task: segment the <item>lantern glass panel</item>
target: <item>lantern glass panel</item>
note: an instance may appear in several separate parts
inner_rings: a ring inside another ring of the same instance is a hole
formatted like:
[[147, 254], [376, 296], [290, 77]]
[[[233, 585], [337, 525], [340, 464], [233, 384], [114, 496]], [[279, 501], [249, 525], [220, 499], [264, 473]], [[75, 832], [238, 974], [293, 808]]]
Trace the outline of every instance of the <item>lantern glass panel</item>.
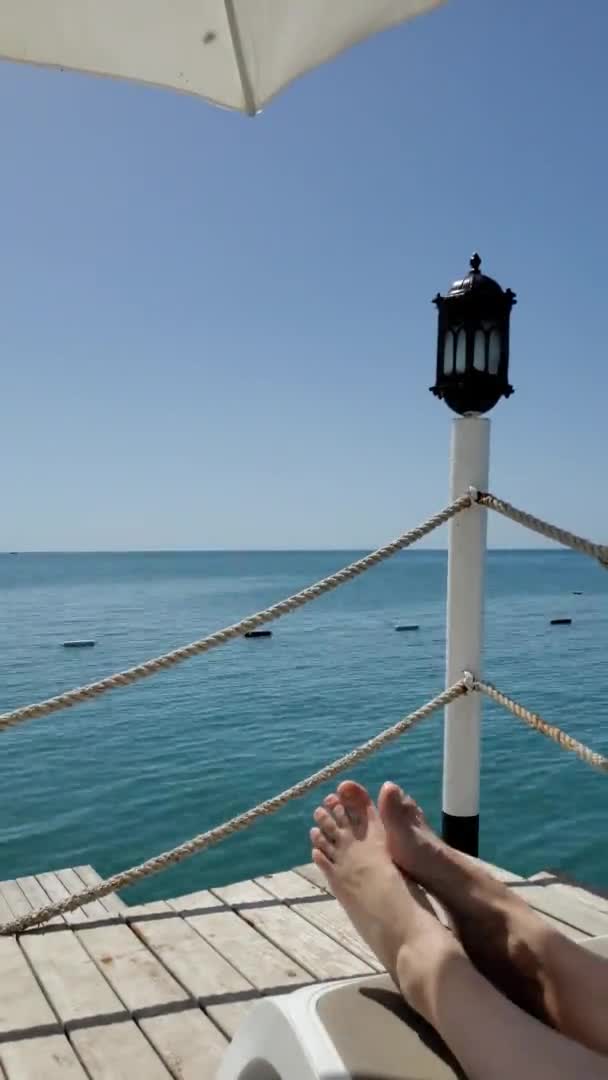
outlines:
[[456, 350], [455, 369], [458, 374], [463, 374], [466, 369], [466, 331], [462, 328], [458, 331], [456, 343]]
[[445, 334], [444, 342], [443, 365], [444, 374], [449, 375], [453, 374], [454, 364], [454, 336], [449, 329]]
[[486, 335], [483, 330], [478, 329], [475, 333], [474, 344], [474, 361], [473, 359], [474, 368], [479, 371], [485, 371], [486, 367]]
[[488, 354], [488, 370], [491, 375], [496, 375], [499, 369], [501, 350], [501, 338], [498, 330], [495, 328], [490, 332]]

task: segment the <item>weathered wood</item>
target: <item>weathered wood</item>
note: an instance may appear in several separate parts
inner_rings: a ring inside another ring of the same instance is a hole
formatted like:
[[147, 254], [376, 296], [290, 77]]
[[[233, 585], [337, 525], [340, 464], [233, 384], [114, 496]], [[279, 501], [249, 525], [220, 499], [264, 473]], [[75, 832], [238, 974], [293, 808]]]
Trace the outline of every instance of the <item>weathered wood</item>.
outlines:
[[251, 984], [190, 925], [175, 914], [175, 917], [131, 923], [132, 929], [164, 965], [198, 1002], [204, 1003], [225, 997], [251, 991]]
[[215, 1080], [219, 1065], [227, 1045], [227, 1039], [210, 1020], [197, 1007], [182, 1012], [143, 1019], [139, 1022], [141, 1028], [173, 1076], [183, 1080]]
[[65, 1035], [58, 1034], [30, 1039], [22, 1039], [15, 1042], [0, 1043], [0, 1061], [4, 1068], [7, 1080], [87, 1080], [87, 1075]]
[[[119, 914], [127, 909], [127, 905], [115, 892], [103, 897], [99, 901], [108, 913], [113, 914]], [[85, 886], [93, 886], [98, 884], [103, 880], [94, 868], [89, 865], [84, 865], [73, 868]]]
[[254, 904], [264, 902], [272, 902], [272, 895], [255, 882], [249, 880], [218, 888], [214, 888], [210, 891], [226, 905], [236, 908], [248, 904]]
[[[267, 991], [291, 988], [312, 982], [308, 972], [259, 934], [235, 912], [227, 911], [187, 917], [186, 921], [246, 978], [258, 990]], [[272, 910], [259, 908], [247, 910]]]
[[[66, 868], [55, 871], [57, 876], [70, 895], [75, 896], [83, 890], [85, 886], [78, 874], [71, 868]], [[80, 909], [86, 918], [93, 919], [103, 919], [108, 917], [108, 913], [100, 901], [96, 900], [83, 904]]]
[[384, 970], [382, 965], [372, 951], [356, 931], [344, 910], [336, 900], [329, 898], [317, 903], [305, 903], [293, 905], [293, 910], [299, 915], [351, 953], [358, 957], [376, 971]]
[[[48, 895], [34, 876], [29, 875], [15, 879], [17, 883], [31, 905], [32, 911], [49, 905], [50, 899]], [[56, 916], [46, 922], [46, 926], [65, 924], [65, 919], [61, 916]]]
[[331, 889], [321, 870], [313, 863], [310, 863], [295, 868], [294, 872], [323, 891], [331, 893]]
[[8, 881], [0, 882], [0, 893], [7, 904], [13, 917], [18, 918], [30, 912], [33, 908], [16, 880], [10, 880]]
[[608, 935], [608, 915], [586, 904], [569, 894], [563, 886], [550, 880], [544, 883], [531, 879], [510, 887], [532, 907], [592, 936]]
[[201, 890], [199, 891], [184, 895], [172, 900], [168, 900], [167, 902], [171, 909], [178, 913], [194, 914], [211, 909], [219, 909], [224, 906], [223, 902], [209, 890]]
[[252, 999], [208, 1006], [206, 1011], [213, 1021], [229, 1039], [233, 1038], [241, 1024], [259, 999], [257, 997]]
[[370, 966], [344, 949], [330, 938], [290, 909], [282, 905], [244, 909], [242, 913], [243, 918], [251, 924], [273, 942], [283, 949], [316, 978], [320, 980], [370, 974], [373, 970]]
[[0, 937], [0, 1036], [7, 1036], [28, 1032], [32, 1034], [52, 1034], [60, 1031], [60, 1026], [41, 990], [16, 940], [10, 937]]
[[7, 901], [0, 891], [0, 925], [3, 925], [11, 921], [12, 917], [12, 911]]
[[[36, 879], [48, 897], [51, 902], [62, 901], [72, 895], [60, 880], [55, 872], [48, 871], [36, 875]], [[63, 917], [68, 924], [75, 924], [87, 921], [87, 917], [81, 908], [77, 907], [72, 911], [65, 913]]]
[[117, 1020], [128, 1016], [127, 1010], [116, 996], [95, 964], [72, 931], [67, 929], [22, 935], [21, 946], [56, 1013], [67, 1030], [76, 1022], [102, 1017]]
[[291, 870], [256, 878], [255, 882], [274, 897], [282, 901], [298, 901], [312, 897], [322, 897], [326, 892], [297, 873]]
[[558, 931], [564, 936], [574, 941], [580, 942], [589, 939], [590, 935], [586, 934], [585, 932], [574, 927], [549, 915], [542, 911], [537, 911], [538, 916], [546, 923]]
[[188, 996], [127, 924], [108, 924], [102, 926], [82, 928], [77, 931], [78, 938], [126, 1007], [136, 1016], [141, 1010], [188, 1001]]
[[569, 879], [558, 871], [543, 871], [531, 876], [530, 880], [534, 882], [551, 879], [555, 884], [561, 886], [559, 891], [572, 900], [592, 907], [608, 915], [608, 897], [583, 886]]
[[146, 903], [132, 906], [127, 908], [123, 914], [127, 921], [131, 922], [133, 920], [148, 916], [165, 915], [173, 915], [174, 912], [167, 901], [162, 900], [160, 901], [153, 901]]
[[74, 1030], [71, 1035], [71, 1041], [89, 1074], [91, 1080], [133, 1080], [140, 1077], [146, 1080], [168, 1080], [171, 1075], [153, 1048], [133, 1021], [127, 1021], [95, 1027], [88, 1027]]

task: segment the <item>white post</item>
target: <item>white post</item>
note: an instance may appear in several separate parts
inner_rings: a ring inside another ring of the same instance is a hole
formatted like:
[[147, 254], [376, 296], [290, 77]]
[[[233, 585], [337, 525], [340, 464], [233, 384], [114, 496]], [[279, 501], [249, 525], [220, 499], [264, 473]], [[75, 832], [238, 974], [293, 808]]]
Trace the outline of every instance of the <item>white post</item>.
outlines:
[[[448, 557], [446, 685], [451, 685], [462, 677], [465, 670], [479, 677], [482, 646], [487, 510], [474, 506], [451, 519], [449, 526]], [[479, 817], [481, 699], [479, 694], [468, 693], [447, 706], [445, 711], [442, 832], [445, 840], [452, 846], [473, 855], [478, 855]], [[472, 414], [453, 420], [451, 452], [450, 499], [454, 500], [472, 487], [484, 492], [488, 489], [490, 421]]]

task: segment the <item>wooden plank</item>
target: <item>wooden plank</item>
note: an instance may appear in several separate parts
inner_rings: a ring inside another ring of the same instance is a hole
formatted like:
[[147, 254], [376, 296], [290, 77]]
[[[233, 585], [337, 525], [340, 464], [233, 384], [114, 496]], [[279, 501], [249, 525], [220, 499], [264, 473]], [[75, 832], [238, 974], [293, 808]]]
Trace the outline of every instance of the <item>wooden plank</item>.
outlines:
[[[108, 913], [113, 914], [120, 914], [128, 909], [128, 905], [115, 892], [103, 897], [99, 901]], [[103, 880], [94, 868], [89, 865], [84, 865], [73, 868], [85, 886], [94, 886], [98, 884]]]
[[0, 892], [8, 905], [14, 918], [17, 918], [29, 913], [32, 909], [32, 906], [23, 892], [16, 880], [8, 880], [10, 881], [0, 882]]
[[201, 890], [196, 892], [178, 897], [167, 901], [170, 908], [178, 913], [183, 913], [194, 914], [211, 909], [217, 909], [224, 906], [222, 901], [209, 890]]
[[157, 959], [145, 946], [138, 936], [125, 924], [108, 924], [102, 926], [82, 928], [77, 931], [78, 938], [126, 1007], [134, 1014], [149, 1008], [171, 1005], [188, 1000], [187, 995]]
[[232, 1039], [238, 1029], [255, 1005], [259, 998], [208, 1006], [206, 1011], [213, 1021], [228, 1038]]
[[331, 893], [330, 887], [322, 872], [313, 862], [312, 863], [296, 867], [294, 872], [323, 891]]
[[341, 905], [334, 899], [329, 898], [317, 903], [305, 903], [293, 905], [294, 911], [348, 951], [358, 957], [376, 971], [384, 971], [383, 966], [371, 950], [356, 931]]
[[13, 915], [12, 911], [7, 901], [0, 891], [0, 926], [4, 925], [12, 921]]
[[[34, 876], [25, 876], [16, 879], [17, 883], [31, 905], [32, 910], [47, 906], [50, 902], [49, 896], [38, 882]], [[55, 916], [44, 924], [47, 926], [65, 924], [65, 919], [61, 916]]]
[[574, 898], [558, 883], [549, 882], [544, 884], [530, 880], [511, 887], [513, 891], [535, 909], [592, 936], [608, 935], [608, 915]]
[[87, 1080], [87, 1075], [83, 1069], [67, 1038], [62, 1034], [58, 1034], [30, 1039], [22, 1039], [15, 1042], [0, 1044], [0, 1059], [8, 1080]]
[[166, 901], [153, 901], [146, 903], [132, 906], [127, 908], [126, 912], [123, 913], [126, 920], [130, 922], [135, 919], [166, 914], [171, 915], [175, 914], [173, 910]]
[[256, 882], [250, 880], [241, 882], [218, 888], [213, 888], [211, 892], [226, 905], [237, 908], [243, 905], [265, 902], [272, 902], [272, 896]]
[[182, 1012], [140, 1020], [141, 1028], [173, 1076], [183, 1080], [215, 1080], [219, 1066], [227, 1045], [227, 1039], [210, 1020], [197, 1007]]
[[16, 940], [10, 937], [0, 937], [0, 1036], [8, 1036], [27, 1031], [32, 1034], [52, 1034], [61, 1031], [58, 1022], [43, 994]]
[[370, 966], [347, 951], [321, 931], [302, 918], [294, 911], [282, 905], [244, 909], [241, 916], [320, 980], [370, 974], [374, 971]]
[[163, 964], [199, 1003], [221, 999], [222, 997], [251, 992], [251, 984], [222, 956], [197, 933], [195, 929], [176, 915], [171, 918], [144, 921], [131, 924], [134, 931]]
[[589, 940], [590, 936], [584, 932], [575, 928], [574, 927], [555, 918], [541, 911], [536, 911], [537, 915], [546, 923], [558, 931], [564, 936], [572, 940], [579, 942]]
[[71, 1041], [92, 1080], [132, 1080], [136, 1077], [141, 1077], [147, 1080], [168, 1080], [171, 1075], [153, 1048], [133, 1021], [127, 1021], [108, 1025], [88, 1027], [74, 1030], [71, 1035]]
[[46, 994], [67, 1030], [75, 1023], [100, 1017], [110, 1018], [117, 1020], [128, 1016], [127, 1012], [72, 931], [67, 929], [24, 935], [21, 939], [21, 946]]
[[[70, 868], [61, 869], [56, 872], [57, 876], [70, 895], [74, 896], [81, 892], [85, 887], [81, 879], [74, 869]], [[86, 903], [81, 906], [82, 911], [87, 918], [94, 919], [102, 919], [107, 918], [108, 913], [100, 901], [95, 900]]]
[[573, 881], [558, 871], [544, 871], [531, 876], [529, 880], [536, 881], [551, 879], [560, 886], [560, 892], [574, 900], [590, 906], [608, 915], [608, 897], [587, 888], [577, 882]]
[[256, 883], [276, 898], [282, 901], [298, 901], [312, 897], [320, 897], [325, 895], [325, 890], [321, 890], [318, 886], [303, 878], [292, 870], [262, 876], [255, 879]]
[[[55, 872], [47, 871], [36, 875], [36, 879], [38, 883], [52, 902], [62, 901], [72, 895], [60, 880]], [[67, 923], [71, 924], [78, 923], [85, 921], [87, 917], [81, 909], [78, 907], [71, 911], [66, 913], [63, 917]]]
[[312, 981], [308, 972], [259, 934], [235, 912], [225, 911], [187, 917], [186, 921], [246, 978], [257, 990], [266, 991], [292, 988]]

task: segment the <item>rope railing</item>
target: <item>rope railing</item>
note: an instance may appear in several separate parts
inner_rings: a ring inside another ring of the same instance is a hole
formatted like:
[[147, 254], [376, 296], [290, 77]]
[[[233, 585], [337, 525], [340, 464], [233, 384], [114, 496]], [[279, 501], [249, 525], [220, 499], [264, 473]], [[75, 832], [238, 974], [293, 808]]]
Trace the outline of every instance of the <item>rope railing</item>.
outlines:
[[519, 509], [490, 493], [478, 492], [477, 501], [480, 505], [492, 510], [549, 539], [594, 558], [598, 560], [602, 566], [608, 567], [608, 546], [596, 543], [560, 527], [556, 526]]
[[608, 773], [608, 758], [592, 750], [554, 725], [550, 725], [538, 714], [531, 711], [490, 684], [477, 679], [465, 676], [465, 684], [469, 688], [478, 691], [502, 706], [533, 729], [546, 736], [563, 748], [573, 753], [590, 766], [604, 773]]
[[345, 770], [354, 766], [413, 727], [434, 712], [469, 692], [479, 692], [501, 705], [517, 717], [564, 748], [576, 754], [581, 760], [604, 773], [608, 772], [608, 758], [593, 751], [491, 685], [474, 677], [470, 672], [464, 672], [462, 678], [417, 710], [336, 760], [287, 789], [223, 823], [187, 841], [140, 864], [118, 873], [65, 899], [52, 903], [13, 920], [0, 928], [0, 935], [17, 934], [147, 878], [217, 844], [254, 824], [258, 819], [274, 814], [289, 802], [305, 795]]
[[380, 548], [334, 573], [265, 609], [244, 618], [237, 623], [219, 630], [196, 641], [139, 664], [129, 669], [116, 673], [84, 686], [67, 691], [43, 701], [0, 714], [0, 731], [34, 718], [44, 716], [100, 696], [108, 691], [137, 682], [240, 637], [253, 630], [299, 608], [362, 574], [369, 569], [414, 544], [464, 510], [471, 508], [475, 502], [474, 494], [467, 493], [422, 523]]
[[[260, 818], [273, 814], [293, 799], [301, 797], [348, 768], [357, 764], [434, 712], [468, 692], [479, 692], [501, 705], [527, 724], [601, 772], [608, 773], [608, 758], [593, 751], [491, 685], [465, 671], [462, 678], [423, 706], [348, 753], [277, 795], [217, 826], [140, 864], [118, 873], [78, 893], [17, 918], [0, 928], [0, 935], [19, 933], [146, 878], [180, 862], [247, 828]], [[436, 514], [391, 542], [316, 583], [258, 612], [192, 643], [118, 673], [37, 703], [0, 714], [0, 731], [29, 719], [49, 714], [99, 696], [115, 688], [128, 685], [235, 639], [298, 608], [362, 574], [367, 570], [416, 542], [463, 511], [477, 505], [491, 509], [553, 540], [598, 559], [602, 565], [608, 566], [608, 547], [594, 543], [525, 513], [491, 494], [471, 490]]]
[[274, 814], [289, 802], [305, 795], [345, 770], [354, 766], [413, 727], [436, 711], [468, 692], [464, 677], [418, 709], [343, 756], [277, 795], [234, 817], [228, 821], [140, 864], [118, 873], [76, 894], [38, 909], [12, 921], [0, 928], [0, 934], [5, 935], [18, 933], [135, 883], [179, 863], [195, 854], [204, 850], [251, 826], [260, 818]]

